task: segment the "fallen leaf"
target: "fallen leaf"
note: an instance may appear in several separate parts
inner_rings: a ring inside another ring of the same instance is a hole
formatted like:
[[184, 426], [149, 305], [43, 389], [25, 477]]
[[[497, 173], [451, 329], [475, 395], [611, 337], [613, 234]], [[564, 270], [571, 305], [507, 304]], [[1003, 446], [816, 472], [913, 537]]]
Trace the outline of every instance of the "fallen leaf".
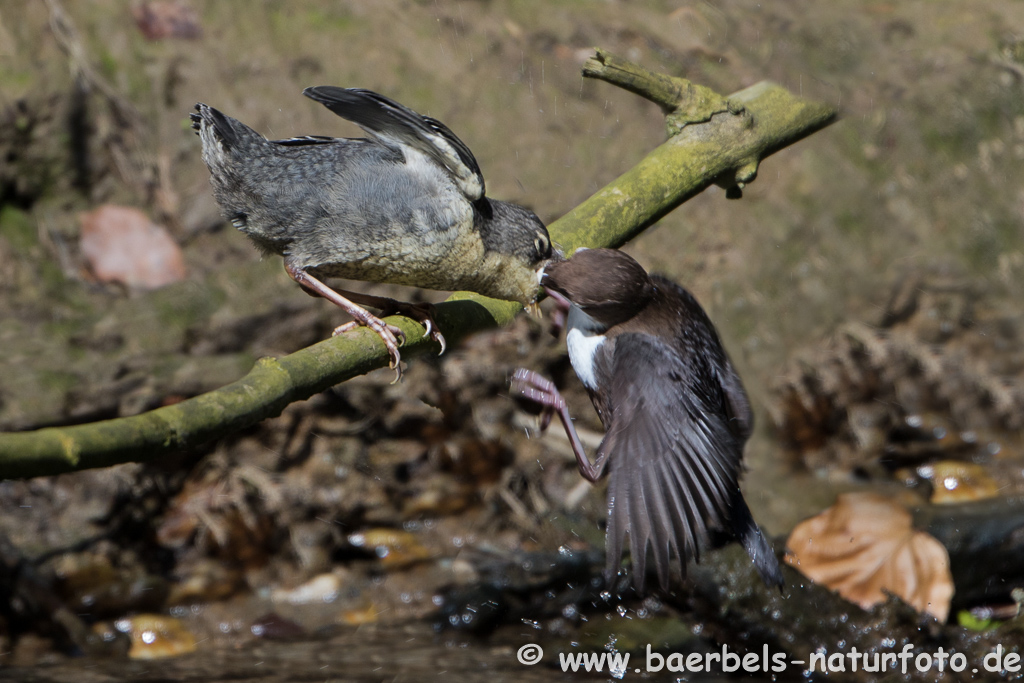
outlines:
[[95, 277], [102, 282], [120, 282], [132, 287], [152, 289], [182, 280], [185, 276], [185, 265], [180, 247], [163, 228], [155, 224], [139, 209], [108, 204], [81, 215], [81, 251]]
[[132, 13], [138, 27], [145, 37], [149, 40], [159, 40], [167, 38], [197, 39], [203, 35], [198, 15], [194, 9], [180, 0], [148, 0], [132, 7]]
[[886, 593], [895, 594], [919, 611], [929, 613], [944, 622], [947, 618], [954, 589], [947, 551], [935, 538], [923, 532], [913, 530], [911, 514], [894, 501], [873, 493], [841, 494], [834, 505], [818, 515], [798, 524], [788, 539], [786, 562], [814, 581], [835, 590], [843, 597], [867, 609], [886, 600]]

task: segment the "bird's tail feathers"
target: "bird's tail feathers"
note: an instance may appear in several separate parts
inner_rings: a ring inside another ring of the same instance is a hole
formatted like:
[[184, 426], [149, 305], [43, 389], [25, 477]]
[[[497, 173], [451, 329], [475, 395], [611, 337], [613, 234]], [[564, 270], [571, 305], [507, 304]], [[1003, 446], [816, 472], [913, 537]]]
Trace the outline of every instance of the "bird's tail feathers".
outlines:
[[747, 552], [766, 586], [782, 588], [785, 583], [778, 559], [772, 546], [754, 520], [748, 506], [739, 494], [734, 504], [732, 514], [732, 523], [733, 531], [737, 539]]
[[195, 106], [196, 113], [190, 113], [192, 127], [202, 139], [205, 149], [212, 142], [216, 142], [224, 153], [229, 154], [248, 144], [265, 142], [265, 138], [249, 127], [237, 120], [227, 116], [216, 109], [198, 102]]

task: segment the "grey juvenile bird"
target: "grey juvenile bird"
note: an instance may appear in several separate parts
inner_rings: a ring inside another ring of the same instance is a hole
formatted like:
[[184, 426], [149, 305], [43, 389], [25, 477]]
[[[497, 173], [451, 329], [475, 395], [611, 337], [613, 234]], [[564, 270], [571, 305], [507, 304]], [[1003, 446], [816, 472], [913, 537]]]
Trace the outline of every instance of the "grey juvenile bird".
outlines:
[[313, 136], [271, 141], [240, 122], [202, 103], [190, 117], [202, 141], [203, 159], [210, 170], [214, 194], [225, 216], [265, 252], [283, 255], [286, 271], [309, 293], [329, 299], [356, 319], [334, 330], [336, 335], [363, 323], [380, 335], [400, 377], [399, 328], [387, 324], [360, 306], [381, 308], [381, 317], [398, 312], [422, 321], [443, 352], [445, 343], [427, 304], [414, 305], [380, 297], [335, 291], [320, 280], [329, 277], [392, 283], [441, 290], [466, 290], [527, 305], [535, 300], [544, 266], [553, 253], [546, 228], [532, 210], [486, 197], [483, 175], [471, 151], [443, 124], [369, 90], [325, 86], [308, 88], [303, 93], [361, 127], [371, 138], [349, 139]]
[[668, 586], [672, 554], [679, 558], [682, 572], [689, 557], [697, 560], [716, 531], [740, 540], [767, 586], [784, 584], [776, 555], [752, 517], [739, 488], [742, 451], [752, 429], [753, 417], [747, 396], [710, 320], [690, 292], [664, 277], [649, 275], [632, 257], [613, 249], [579, 250], [571, 259], [550, 265], [542, 281], [550, 294], [569, 307], [567, 341], [571, 365], [588, 392], [607, 431], [591, 464], [574, 429], [565, 402], [553, 384], [533, 371], [518, 369], [513, 376], [512, 393], [544, 407], [543, 427], [557, 412], [572, 443], [580, 471], [592, 483], [608, 473], [607, 575], [612, 576], [620, 561], [625, 537], [628, 533], [634, 584], [642, 591], [649, 547], [662, 590]]

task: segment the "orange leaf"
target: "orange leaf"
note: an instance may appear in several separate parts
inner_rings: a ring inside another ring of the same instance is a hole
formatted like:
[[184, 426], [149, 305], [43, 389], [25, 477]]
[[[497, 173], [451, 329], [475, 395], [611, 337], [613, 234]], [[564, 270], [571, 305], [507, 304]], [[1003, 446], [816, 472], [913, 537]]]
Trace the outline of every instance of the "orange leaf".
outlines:
[[814, 581], [835, 590], [843, 597], [867, 609], [886, 600], [886, 592], [894, 594], [920, 611], [931, 614], [941, 621], [946, 621], [954, 589], [947, 551], [934, 537], [912, 528], [910, 513], [897, 503], [874, 493], [841, 494], [834, 505], [820, 514], [797, 525], [788, 539], [786, 562]]

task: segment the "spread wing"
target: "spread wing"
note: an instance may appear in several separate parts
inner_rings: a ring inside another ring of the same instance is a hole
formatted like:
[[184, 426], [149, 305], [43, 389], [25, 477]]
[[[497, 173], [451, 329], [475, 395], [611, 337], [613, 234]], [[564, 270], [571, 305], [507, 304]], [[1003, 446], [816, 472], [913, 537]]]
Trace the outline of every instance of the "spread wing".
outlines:
[[410, 146], [426, 154], [448, 170], [464, 195], [472, 202], [481, 199], [485, 192], [484, 180], [477, 161], [467, 146], [440, 121], [420, 114], [380, 94], [364, 89], [349, 89], [331, 86], [305, 88], [303, 95], [321, 103], [338, 115], [357, 124], [381, 143], [391, 146]]
[[767, 583], [781, 580], [775, 555], [757, 527], [741, 495], [738, 483], [744, 438], [729, 424], [731, 408], [716, 373], [699, 354], [683, 359], [657, 338], [642, 334], [618, 335], [605, 371], [609, 373], [610, 426], [599, 452], [608, 452], [609, 482], [608, 493], [609, 517], [606, 540], [608, 571], [613, 573], [620, 560], [626, 534], [629, 538], [635, 585], [642, 590], [649, 546], [662, 589], [668, 587], [671, 556], [679, 557], [683, 573], [689, 557], [699, 560], [700, 549], [707, 546], [711, 530], [721, 530], [740, 538]]

